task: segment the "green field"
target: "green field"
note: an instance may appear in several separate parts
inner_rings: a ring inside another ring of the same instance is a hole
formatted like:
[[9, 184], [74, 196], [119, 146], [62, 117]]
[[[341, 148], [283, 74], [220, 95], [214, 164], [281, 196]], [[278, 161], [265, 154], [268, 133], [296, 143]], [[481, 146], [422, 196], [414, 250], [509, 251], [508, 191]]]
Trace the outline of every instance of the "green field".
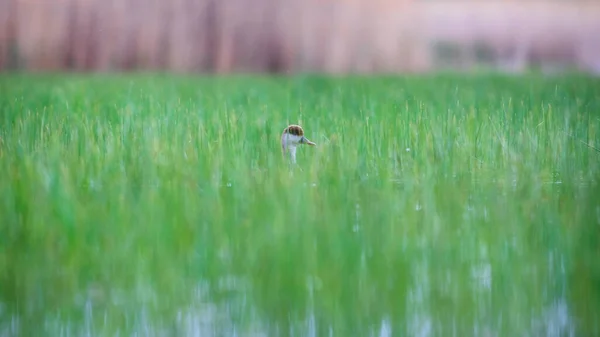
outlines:
[[[600, 80], [578, 75], [561, 76], [435, 75], [424, 77], [332, 78], [315, 76], [210, 78], [157, 75], [3, 75], [0, 81], [0, 336], [557, 336], [600, 336], [600, 295]], [[278, 141], [284, 126], [297, 122], [318, 146], [299, 148], [296, 167], [285, 161]]]

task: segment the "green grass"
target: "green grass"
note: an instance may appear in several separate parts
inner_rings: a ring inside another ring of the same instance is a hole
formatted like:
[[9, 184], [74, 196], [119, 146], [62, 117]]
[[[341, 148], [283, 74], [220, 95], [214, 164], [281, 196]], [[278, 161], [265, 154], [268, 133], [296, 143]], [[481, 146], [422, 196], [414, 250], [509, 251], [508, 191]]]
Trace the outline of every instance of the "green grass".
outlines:
[[[0, 79], [0, 336], [177, 336], [286, 335], [349, 336], [390, 335], [427, 336], [493, 336], [600, 335], [600, 111], [600, 80], [577, 75], [547, 78], [535, 74], [521, 77], [440, 75], [427, 77], [331, 78], [317, 76], [200, 78], [157, 75], [4, 75]], [[297, 168], [284, 161], [278, 141], [287, 123], [300, 123], [318, 148], [299, 148]]]

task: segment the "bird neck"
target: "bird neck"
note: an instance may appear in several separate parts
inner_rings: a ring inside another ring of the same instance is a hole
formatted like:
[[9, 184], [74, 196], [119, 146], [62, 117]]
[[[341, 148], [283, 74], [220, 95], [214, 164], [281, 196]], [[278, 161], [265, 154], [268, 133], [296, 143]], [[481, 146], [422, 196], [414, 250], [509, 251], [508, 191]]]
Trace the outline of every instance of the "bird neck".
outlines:
[[296, 146], [290, 146], [289, 148], [290, 158], [293, 164], [296, 164]]

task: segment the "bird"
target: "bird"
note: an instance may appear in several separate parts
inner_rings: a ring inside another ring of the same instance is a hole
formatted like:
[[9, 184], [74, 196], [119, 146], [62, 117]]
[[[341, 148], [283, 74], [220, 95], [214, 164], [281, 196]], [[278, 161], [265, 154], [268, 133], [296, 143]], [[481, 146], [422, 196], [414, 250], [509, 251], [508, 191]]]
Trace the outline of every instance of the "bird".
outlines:
[[282, 150], [284, 157], [288, 153], [293, 164], [296, 164], [296, 150], [297, 146], [303, 144], [311, 146], [316, 146], [316, 144], [305, 137], [303, 128], [298, 125], [293, 124], [288, 126], [284, 129], [281, 138], [281, 142]]

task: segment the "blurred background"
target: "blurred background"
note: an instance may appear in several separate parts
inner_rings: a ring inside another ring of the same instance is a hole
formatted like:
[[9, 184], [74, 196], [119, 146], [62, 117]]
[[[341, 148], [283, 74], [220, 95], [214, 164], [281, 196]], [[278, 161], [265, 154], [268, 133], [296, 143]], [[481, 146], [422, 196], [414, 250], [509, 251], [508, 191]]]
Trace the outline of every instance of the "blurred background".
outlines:
[[466, 70], [489, 68], [517, 72], [532, 68], [554, 71], [566, 68], [600, 74], [600, 1], [535, 1], [486, 0], [474, 1], [358, 0], [53, 0], [0, 0], [0, 70], [54, 71], [58, 70], [95, 71], [151, 70], [182, 72], [320, 72], [335, 73], [422, 72], [447, 68]]

